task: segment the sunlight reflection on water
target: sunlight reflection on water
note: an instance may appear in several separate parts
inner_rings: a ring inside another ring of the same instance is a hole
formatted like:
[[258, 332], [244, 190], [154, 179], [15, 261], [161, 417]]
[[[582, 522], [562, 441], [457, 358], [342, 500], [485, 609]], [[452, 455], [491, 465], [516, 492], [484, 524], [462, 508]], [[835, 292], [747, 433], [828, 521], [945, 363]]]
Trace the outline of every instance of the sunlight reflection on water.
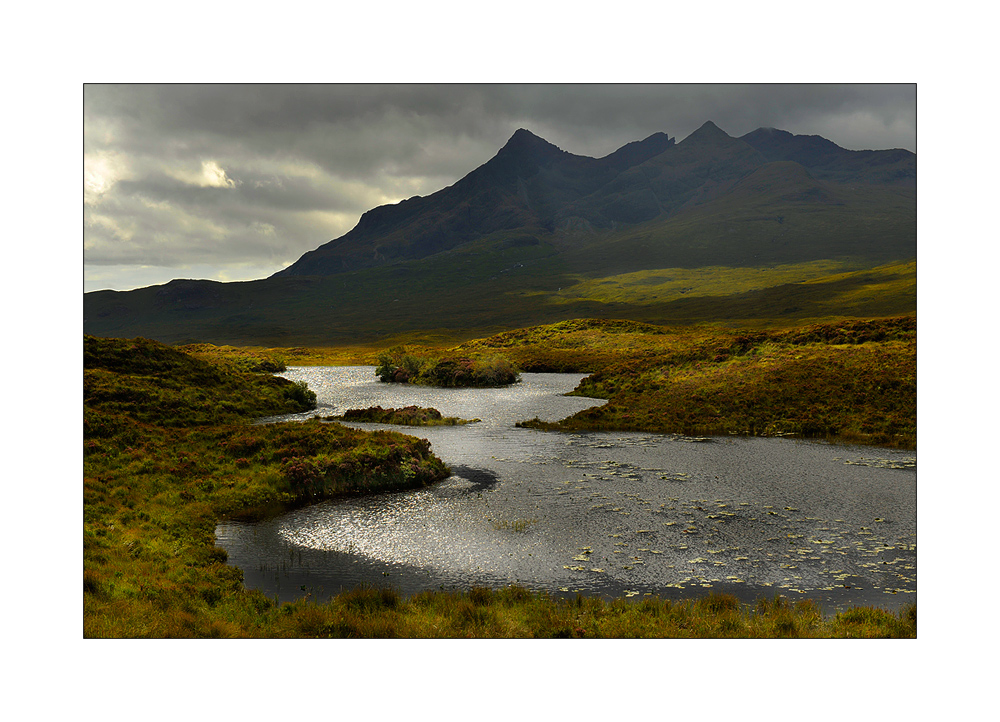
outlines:
[[230, 552], [230, 562], [244, 569], [246, 584], [286, 600], [310, 592], [334, 593], [363, 582], [394, 586], [406, 595], [429, 587], [518, 584], [555, 593], [682, 596], [695, 592], [729, 591], [749, 600], [779, 592], [792, 597], [809, 596], [829, 605], [872, 603], [891, 608], [916, 598], [916, 453], [780, 439], [716, 438], [709, 443], [691, 443], [683, 437], [633, 433], [558, 434], [515, 428], [514, 422], [529, 418], [558, 419], [603, 401], [561, 396], [577, 385], [581, 375], [525, 374], [523, 383], [504, 389], [435, 389], [377, 382], [372, 367], [290, 369], [284, 376], [308, 382], [321, 401], [318, 411], [285, 419], [332, 415], [363, 406], [436, 406], [444, 415], [483, 419], [482, 423], [453, 427], [394, 427], [352, 423], [359, 428], [391, 428], [430, 439], [433, 451], [452, 467], [454, 476], [432, 488], [319, 504], [259, 524], [220, 524], [217, 542]]

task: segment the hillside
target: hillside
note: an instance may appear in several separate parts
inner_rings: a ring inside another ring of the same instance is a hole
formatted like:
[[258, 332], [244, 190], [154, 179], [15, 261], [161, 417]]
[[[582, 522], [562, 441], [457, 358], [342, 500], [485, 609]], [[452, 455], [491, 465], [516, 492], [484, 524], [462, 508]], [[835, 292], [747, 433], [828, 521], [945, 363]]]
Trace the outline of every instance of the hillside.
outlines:
[[915, 313], [916, 203], [916, 157], [906, 150], [847, 151], [824, 139], [765, 128], [735, 139], [709, 121], [680, 143], [660, 132], [598, 159], [570, 154], [521, 128], [491, 160], [440, 192], [369, 210], [352, 231], [313, 250], [270, 279], [237, 283], [183, 280], [127, 292], [101, 291], [84, 295], [84, 332], [100, 336], [142, 336], [163, 341], [277, 345], [335, 344], [440, 328], [457, 337], [580, 317], [629, 318], [656, 323], [786, 324], [842, 316], [872, 317]]

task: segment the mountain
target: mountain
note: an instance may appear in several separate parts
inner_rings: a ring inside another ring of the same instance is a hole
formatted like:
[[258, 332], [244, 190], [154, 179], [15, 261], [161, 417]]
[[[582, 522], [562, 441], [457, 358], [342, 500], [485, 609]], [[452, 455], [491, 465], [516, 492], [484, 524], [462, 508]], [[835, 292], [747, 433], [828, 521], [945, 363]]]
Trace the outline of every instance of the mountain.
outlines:
[[578, 202], [572, 203], [564, 212], [564, 216], [578, 215], [599, 227], [638, 223], [672, 213], [697, 199], [702, 201], [723, 192], [739, 179], [767, 162], [762, 155], [746, 144], [730, 137], [709, 120], [681, 143], [649, 159], [623, 170], [618, 176]]
[[850, 151], [820, 137], [762, 128], [736, 139], [709, 121], [679, 143], [663, 132], [626, 145], [601, 159], [574, 155], [520, 128], [494, 157], [442, 191], [369, 210], [351, 231], [322, 245], [270, 278], [251, 282], [178, 281], [128, 292], [101, 291], [84, 295], [84, 331], [95, 335], [148, 337], [170, 342], [195, 340], [263, 345], [332, 344], [432, 329], [461, 334], [585, 316], [630, 318], [652, 322], [789, 320], [845, 314], [874, 315], [915, 311], [916, 203], [916, 155], [904, 150]]
[[842, 148], [830, 141], [816, 135], [794, 135], [786, 131], [770, 128], [760, 128], [739, 138], [744, 142], [760, 152], [768, 161], [794, 161], [808, 168], [815, 177], [849, 183], [888, 184], [905, 187], [916, 187], [916, 159], [914, 154], [903, 149], [851, 151]]
[[675, 142], [661, 133], [628, 145], [601, 159], [573, 155], [520, 128], [495, 157], [454, 184], [427, 197], [414, 197], [394, 205], [378, 207], [364, 214], [355, 228], [348, 233], [308, 253], [277, 275], [326, 275], [378, 265], [396, 260], [423, 258], [498, 231], [522, 229], [524, 242], [534, 243], [533, 233], [552, 232], [561, 209], [611, 181], [625, 170], [661, 153]]

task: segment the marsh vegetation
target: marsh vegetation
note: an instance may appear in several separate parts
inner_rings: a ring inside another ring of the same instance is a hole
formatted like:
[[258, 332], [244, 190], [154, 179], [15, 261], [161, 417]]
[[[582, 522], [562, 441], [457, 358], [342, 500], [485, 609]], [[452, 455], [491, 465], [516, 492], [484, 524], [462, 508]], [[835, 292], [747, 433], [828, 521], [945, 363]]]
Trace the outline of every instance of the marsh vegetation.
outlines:
[[[307, 598], [283, 605], [243, 586], [241, 571], [226, 564], [226, 553], [214, 545], [214, 527], [221, 518], [261, 518], [290, 507], [340, 495], [432, 484], [449, 473], [424, 440], [389, 432], [366, 432], [332, 423], [253, 425], [256, 418], [309, 411], [316, 401], [310, 388], [269, 374], [289, 362], [323, 363], [332, 355], [377, 360], [380, 348], [299, 349], [242, 349], [201, 346], [182, 353], [151, 341], [84, 338], [84, 634], [91, 637], [294, 636], [916, 636], [915, 606], [896, 614], [862, 607], [824, 618], [814, 606], [766, 601], [749, 606], [718, 595], [700, 601], [556, 599], [524, 589], [424, 593], [405, 600], [390, 590], [358, 590], [322, 604]], [[476, 359], [501, 357], [506, 368], [588, 372], [577, 392], [609, 401], [562, 421], [534, 423], [540, 428], [641, 430], [651, 432], [816, 436], [907, 448], [916, 444], [916, 325], [913, 316], [752, 331], [703, 327], [671, 328], [619, 321], [573, 321], [514, 331], [457, 345], [401, 349], [385, 357], [399, 369], [410, 351], [425, 352], [432, 378], [455, 380], [457, 370], [475, 370]], [[524, 533], [534, 525], [529, 516], [506, 521], [512, 532]]]
[[376, 373], [382, 382], [408, 383], [444, 387], [496, 387], [509, 385], [519, 380], [517, 369], [505, 358], [496, 354], [476, 358], [426, 355], [422, 356], [408, 352], [401, 346], [379, 354]]
[[456, 417], [444, 417], [439, 410], [432, 408], [427, 408], [411, 405], [400, 408], [390, 408], [384, 409], [380, 406], [374, 406], [363, 409], [349, 409], [339, 416], [332, 416], [322, 417], [327, 421], [349, 421], [411, 426], [449, 426], [462, 425], [479, 421], [479, 419], [463, 419]]
[[243, 589], [241, 572], [225, 564], [226, 552], [214, 546], [214, 526], [222, 517], [254, 518], [333, 496], [429, 484], [449, 475], [443, 463], [430, 453], [427, 441], [390, 432], [365, 432], [335, 424], [253, 425], [253, 418], [311, 409], [316, 396], [303, 385], [267, 374], [248, 372], [226, 362], [209, 363], [151, 341], [84, 338], [84, 632], [86, 636], [240, 636], [243, 623], [231, 615], [254, 615], [272, 606], [271, 601]]
[[458, 347], [482, 352], [501, 349], [525, 370], [593, 372], [577, 387], [580, 395], [608, 399], [608, 403], [554, 423], [526, 420], [525, 426], [563, 431], [598, 430], [646, 431], [659, 433], [817, 437], [902, 448], [916, 448], [916, 321], [912, 316], [872, 320], [849, 320], [784, 329], [748, 331], [700, 328], [672, 329], [624, 321], [575, 321], [505, 333]]

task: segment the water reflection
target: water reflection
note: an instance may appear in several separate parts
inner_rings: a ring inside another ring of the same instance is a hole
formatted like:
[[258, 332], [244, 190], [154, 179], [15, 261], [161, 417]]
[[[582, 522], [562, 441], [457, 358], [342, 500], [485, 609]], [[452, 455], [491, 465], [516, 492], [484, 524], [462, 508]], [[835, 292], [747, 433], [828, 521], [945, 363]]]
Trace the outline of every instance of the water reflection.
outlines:
[[[289, 370], [288, 378], [307, 381], [320, 397], [320, 416], [362, 406], [436, 406], [444, 415], [484, 419], [479, 425], [409, 429], [431, 440], [434, 451], [452, 467], [454, 476], [430, 489], [315, 505], [260, 524], [222, 524], [217, 531], [219, 543], [230, 552], [230, 562], [244, 569], [246, 584], [287, 600], [308, 592], [329, 595], [363, 582], [392, 585], [405, 594], [429, 588], [517, 583], [558, 594], [689, 596], [693, 592], [730, 591], [747, 600], [780, 593], [793, 598], [809, 595], [830, 608], [844, 604], [872, 604], [892, 608], [916, 598], [916, 454], [780, 439], [717, 438], [706, 444], [682, 437], [623, 433], [559, 434], [513, 428], [515, 421], [536, 416], [556, 420], [601, 401], [561, 396], [579, 382], [580, 375], [527, 374], [523, 383], [507, 389], [449, 390], [379, 384], [371, 367]], [[389, 428], [358, 423], [358, 428]]]

